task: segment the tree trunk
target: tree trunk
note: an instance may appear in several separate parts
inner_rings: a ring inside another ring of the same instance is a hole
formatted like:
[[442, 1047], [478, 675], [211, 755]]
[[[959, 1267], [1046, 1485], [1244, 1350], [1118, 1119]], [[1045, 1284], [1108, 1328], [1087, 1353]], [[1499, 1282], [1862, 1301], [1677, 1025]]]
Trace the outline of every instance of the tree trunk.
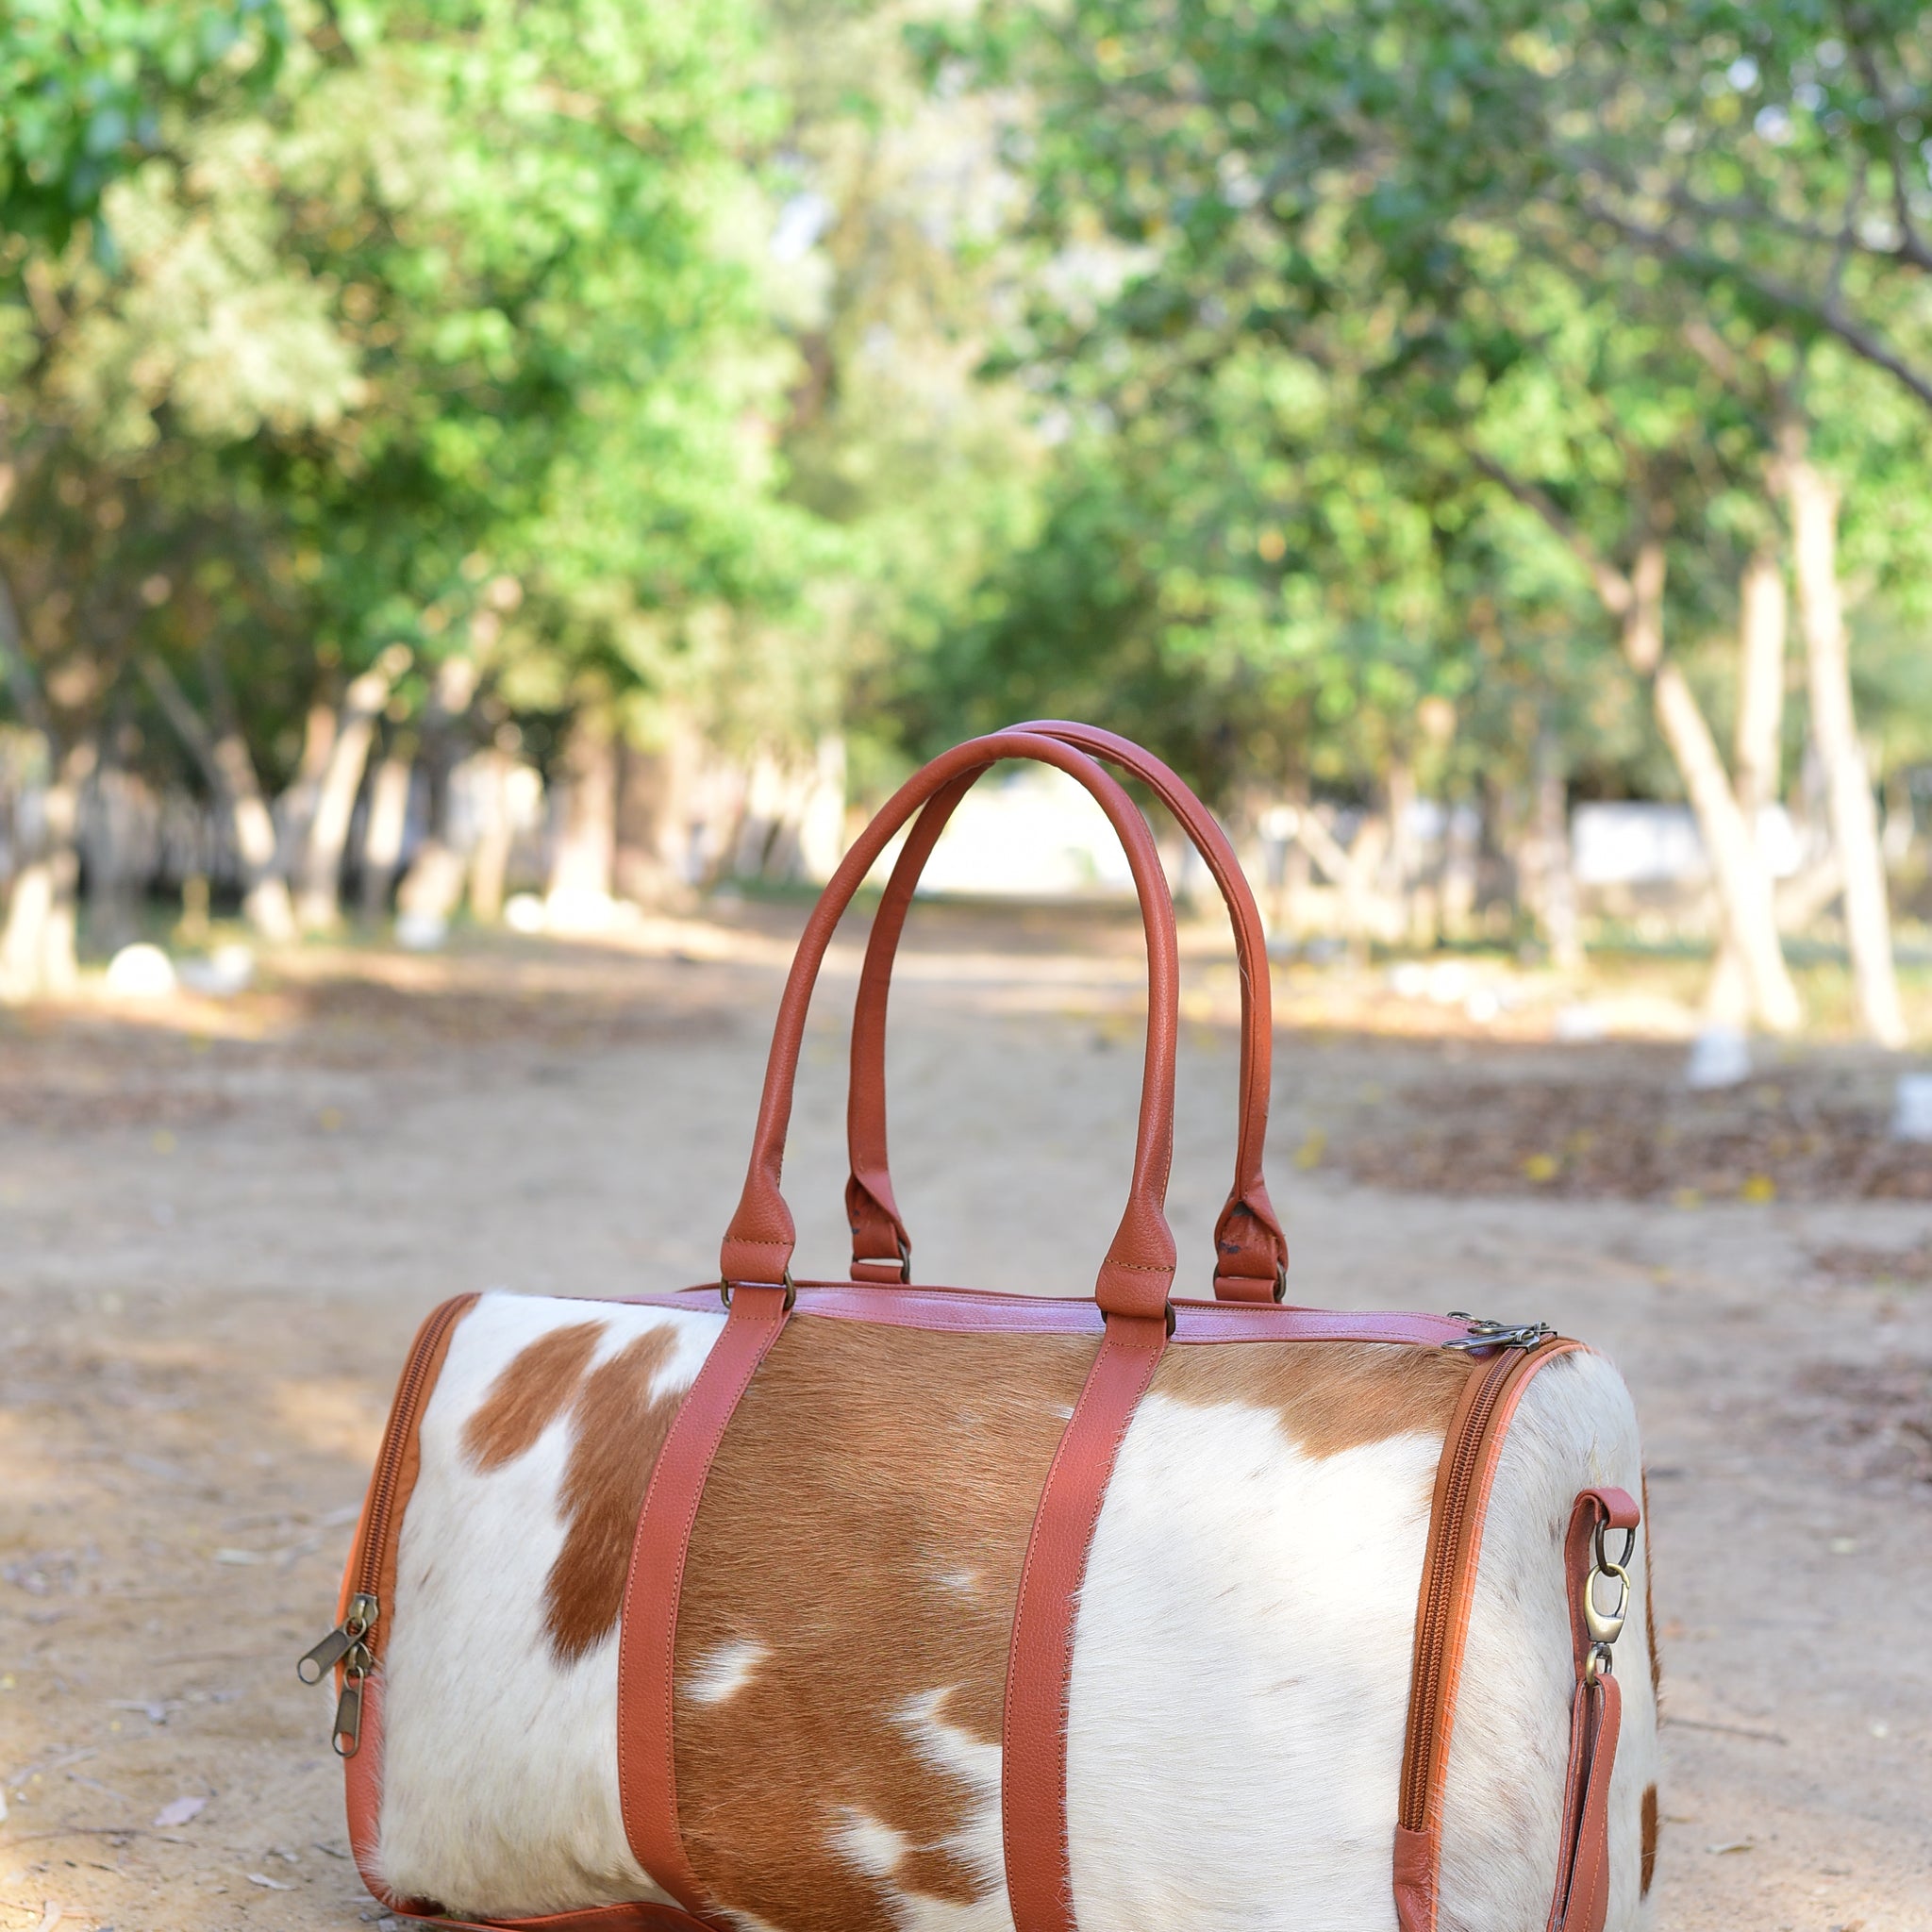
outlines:
[[[146, 656], [139, 661], [142, 673], [174, 729], [202, 768], [208, 783], [225, 810], [242, 873], [244, 916], [261, 938], [275, 944], [293, 939], [295, 924], [287, 885], [277, 866], [277, 842], [273, 820], [251, 755], [225, 690], [216, 686], [218, 726], [211, 733], [161, 659]], [[210, 659], [210, 682], [214, 683], [214, 668]]]
[[565, 923], [600, 923], [608, 916], [612, 894], [616, 838], [617, 751], [613, 723], [605, 707], [587, 703], [574, 717], [566, 742], [559, 789], [558, 827], [547, 894], [553, 913]]
[[311, 827], [324, 779], [334, 749], [339, 722], [338, 707], [331, 697], [320, 693], [313, 698], [306, 714], [302, 752], [292, 779], [276, 801], [274, 814], [277, 836], [276, 871], [284, 879], [294, 876]]
[[1777, 803], [1781, 788], [1781, 742], [1787, 641], [1787, 601], [1781, 568], [1774, 553], [1766, 549], [1752, 557], [1740, 579], [1740, 691], [1736, 739], [1735, 783], [1739, 808], [1755, 828], [1760, 812]]
[[136, 938], [137, 927], [132, 902], [135, 805], [130, 776], [121, 766], [115, 753], [124, 720], [116, 718], [102, 733], [107, 749], [81, 795], [77, 844], [85, 858], [88, 928], [92, 949], [112, 955]]
[[1539, 732], [1536, 750], [1534, 819], [1536, 854], [1536, 911], [1553, 964], [1561, 972], [1574, 972], [1584, 964], [1569, 837], [1567, 778], [1557, 731], [1547, 725]]
[[60, 760], [42, 803], [42, 827], [34, 855], [15, 875], [5, 929], [0, 934], [0, 999], [10, 1001], [70, 996], [77, 984], [75, 900], [79, 873], [77, 840], [80, 794], [95, 764], [96, 749], [92, 741], [82, 741]]
[[409, 660], [407, 652], [395, 646], [348, 685], [304, 847], [298, 881], [296, 914], [305, 930], [328, 931], [340, 924], [341, 874], [352, 819], [378, 720], [387, 704], [395, 680]]
[[829, 733], [819, 738], [798, 831], [799, 866], [807, 882], [823, 885], [832, 874], [844, 854], [847, 775], [846, 745], [842, 734]]
[[1837, 568], [1838, 490], [1807, 459], [1801, 428], [1786, 431], [1783, 469], [1791, 523], [1800, 620], [1806, 644], [1812, 729], [1825, 771], [1828, 815], [1842, 874], [1845, 924], [1859, 1009], [1869, 1034], [1888, 1048], [1902, 1047], [1907, 1038], [1891, 947], [1890, 916], [1872, 784], [1856, 726], [1848, 665], [1848, 642]]
[[360, 877], [360, 906], [364, 916], [373, 920], [384, 916], [401, 861], [407, 830], [414, 764], [412, 747], [400, 741], [380, 763], [374, 781], [361, 854]]
[[468, 889], [472, 913], [475, 920], [493, 923], [501, 918], [514, 835], [509, 791], [511, 760], [508, 753], [492, 744], [475, 755], [476, 768], [481, 774], [477, 787], [478, 835], [471, 854]]
[[1694, 694], [1676, 664], [1664, 658], [1662, 620], [1665, 559], [1661, 542], [1654, 539], [1644, 543], [1631, 578], [1632, 594], [1622, 615], [1623, 650], [1633, 670], [1650, 681], [1658, 726], [1686, 786], [1711, 864], [1725, 927], [1736, 941], [1753, 1008], [1768, 1028], [1780, 1033], [1794, 1030], [1802, 1022], [1802, 1008], [1781, 951], [1770, 878], [1752, 830], [1740, 810], [1714, 739]]
[[1453, 941], [1465, 941], [1471, 935], [1478, 893], [1478, 863], [1481, 835], [1480, 809], [1474, 795], [1458, 797], [1453, 794], [1446, 801], [1440, 893], [1440, 924], [1444, 937]]
[[[1787, 602], [1781, 568], [1775, 553], [1766, 548], [1754, 555], [1741, 574], [1740, 605], [1739, 699], [1734, 762], [1734, 782], [1739, 808], [1762, 851], [1762, 814], [1778, 801], [1781, 784], [1781, 742], [1787, 637]], [[1707, 1001], [1709, 1019], [1740, 1026], [1748, 1017], [1749, 992], [1741, 957], [1726, 922]]]

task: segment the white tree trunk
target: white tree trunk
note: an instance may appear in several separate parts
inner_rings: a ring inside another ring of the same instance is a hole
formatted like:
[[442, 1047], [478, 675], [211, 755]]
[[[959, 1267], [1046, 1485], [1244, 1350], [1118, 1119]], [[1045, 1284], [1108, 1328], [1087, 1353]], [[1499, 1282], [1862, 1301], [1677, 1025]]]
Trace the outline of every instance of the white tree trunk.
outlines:
[[1633, 670], [1650, 680], [1657, 724], [1690, 795], [1712, 868], [1726, 929], [1734, 938], [1754, 1010], [1766, 1027], [1780, 1033], [1795, 1030], [1802, 1021], [1802, 1008], [1782, 953], [1769, 873], [1733, 791], [1715, 741], [1695, 696], [1676, 664], [1664, 658], [1662, 624], [1665, 558], [1660, 541], [1646, 542], [1631, 577], [1631, 599], [1623, 614], [1623, 650]]
[[285, 879], [295, 874], [312, 822], [337, 734], [339, 716], [336, 704], [319, 695], [312, 700], [305, 718], [303, 745], [295, 774], [273, 808], [277, 839], [276, 870]]
[[297, 891], [297, 917], [304, 929], [325, 932], [339, 924], [341, 874], [350, 826], [378, 719], [388, 702], [394, 681], [408, 662], [408, 653], [396, 646], [351, 682], [345, 694], [303, 850]]
[[42, 798], [41, 834], [36, 853], [15, 875], [4, 930], [0, 930], [0, 998], [9, 1002], [71, 995], [77, 985], [75, 897], [79, 872], [77, 842], [79, 794], [94, 762], [94, 745], [86, 741], [68, 752]]
[[547, 895], [553, 917], [565, 924], [594, 924], [608, 917], [612, 900], [617, 819], [617, 749], [612, 720], [602, 706], [585, 705], [573, 719], [565, 747], [558, 807], [558, 823]]
[[[1761, 814], [1779, 798], [1781, 784], [1781, 742], [1787, 641], [1787, 600], [1781, 567], [1774, 551], [1757, 552], [1747, 564], [1740, 579], [1739, 651], [1739, 701], [1733, 770], [1738, 807], [1761, 847]], [[1750, 994], [1740, 953], [1726, 923], [1707, 1000], [1707, 1012], [1713, 1021], [1740, 1025], [1749, 1018]]]
[[1838, 491], [1804, 454], [1801, 439], [1788, 439], [1783, 469], [1791, 523], [1800, 620], [1806, 644], [1812, 732], [1825, 768], [1828, 817], [1842, 873], [1845, 923], [1859, 1008], [1867, 1032], [1887, 1048], [1902, 1047], [1907, 1038], [1892, 954], [1890, 908], [1871, 778], [1857, 730], [1848, 665], [1848, 645], [1837, 564]]
[[515, 834], [510, 797], [511, 760], [508, 753], [493, 744], [475, 754], [474, 768], [478, 774], [475, 792], [478, 824], [476, 840], [470, 856], [468, 889], [472, 914], [477, 921], [492, 923], [501, 918], [506, 893], [506, 884]]
[[407, 829], [414, 760], [408, 749], [399, 746], [381, 761], [375, 776], [364, 834], [360, 872], [360, 906], [365, 916], [375, 920], [384, 914], [401, 860]]
[[1576, 972], [1584, 963], [1574, 871], [1571, 860], [1566, 780], [1557, 732], [1547, 727], [1538, 735], [1535, 778], [1536, 910], [1553, 963], [1559, 972]]

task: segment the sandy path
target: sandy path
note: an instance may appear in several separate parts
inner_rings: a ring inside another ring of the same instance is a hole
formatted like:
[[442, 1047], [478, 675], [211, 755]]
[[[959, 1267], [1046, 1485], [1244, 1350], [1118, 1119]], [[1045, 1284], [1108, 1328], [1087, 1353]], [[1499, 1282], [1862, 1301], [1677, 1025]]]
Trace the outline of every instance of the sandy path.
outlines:
[[[341, 1556], [405, 1340], [436, 1299], [480, 1284], [596, 1293], [703, 1280], [737, 1189], [783, 947], [749, 942], [699, 960], [506, 946], [437, 965], [397, 964], [391, 988], [330, 986], [325, 970], [223, 1009], [0, 1030], [0, 1928], [70, 1928], [351, 1927], [376, 1917], [346, 1859], [325, 1694], [295, 1684], [291, 1659], [326, 1627]], [[1932, 1494], [1884, 1422], [1909, 1414], [1932, 1357], [1932, 1292], [1827, 1274], [1812, 1257], [1847, 1243], [1903, 1252], [1932, 1234], [1932, 1205], [1833, 1203], [1710, 1208], [1374, 1192], [1287, 1162], [1313, 1128], [1377, 1106], [1450, 1105], [1467, 1061], [1423, 1043], [1283, 1034], [1275, 1185], [1296, 1249], [1295, 1299], [1543, 1316], [1607, 1347], [1630, 1377], [1647, 1424], [1670, 1715], [1660, 1924], [1667, 1927], [1919, 1932], [1932, 1924], [1932, 1672], [1923, 1630]], [[896, 1170], [926, 1279], [1080, 1291], [1117, 1214], [1139, 1068], [1130, 971], [1112, 943], [1071, 965], [1006, 932], [960, 954], [925, 953], [895, 1003]], [[1202, 1259], [1224, 1179], [1235, 1065], [1224, 967], [1194, 968], [1172, 1210], [1186, 1270]], [[831, 1014], [809, 1048], [787, 1188], [819, 1272], [840, 1273], [841, 1066]], [[1616, 1048], [1560, 1055], [1567, 1077], [1628, 1063]], [[179, 1798], [207, 1800], [186, 1823], [153, 1823]], [[850, 960], [829, 983], [849, 1001]]]

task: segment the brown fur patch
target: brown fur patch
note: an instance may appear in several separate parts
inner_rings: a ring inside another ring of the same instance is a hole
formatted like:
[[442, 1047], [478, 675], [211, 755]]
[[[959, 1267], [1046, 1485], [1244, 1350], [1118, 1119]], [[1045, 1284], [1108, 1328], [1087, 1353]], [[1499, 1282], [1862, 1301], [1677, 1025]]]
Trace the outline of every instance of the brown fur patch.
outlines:
[[[1093, 1337], [952, 1334], [795, 1318], [757, 1374], [718, 1452], [696, 1523], [677, 1628], [676, 1772], [686, 1843], [697, 1875], [721, 1904], [795, 1932], [893, 1932], [895, 1897], [909, 1892], [960, 1904], [987, 1895], [998, 1881], [948, 1848], [984, 1798], [923, 1754], [903, 1715], [919, 1698], [938, 1699], [941, 1721], [990, 1744], [1001, 1737], [1006, 1663], [1021, 1562], [1046, 1471], [1096, 1348]], [[737, 1693], [714, 1705], [692, 1702], [685, 1687], [723, 1646], [757, 1642], [770, 1654]], [[863, 1869], [841, 1844], [855, 1821], [874, 1821], [902, 1835], [908, 1850], [884, 1879]]]
[[525, 1347], [497, 1375], [484, 1400], [464, 1425], [463, 1447], [467, 1458], [479, 1472], [496, 1469], [525, 1454], [570, 1404], [606, 1324], [591, 1322], [553, 1330]]
[[463, 1451], [474, 1467], [486, 1472], [504, 1466], [532, 1448], [546, 1427], [569, 1411], [575, 1431], [558, 1501], [566, 1537], [545, 1584], [546, 1626], [557, 1660], [567, 1665], [578, 1659], [616, 1628], [637, 1521], [655, 1463], [678, 1406], [678, 1397], [653, 1401], [652, 1383], [675, 1346], [669, 1325], [646, 1331], [590, 1374], [584, 1374], [607, 1324], [591, 1321], [554, 1330], [525, 1347], [501, 1372], [463, 1430]]
[[1473, 1364], [1466, 1352], [1386, 1343], [1324, 1342], [1277, 1344], [1253, 1343], [1170, 1348], [1157, 1368], [1150, 1393], [1201, 1407], [1232, 1404], [1274, 1409], [1290, 1438], [1304, 1454], [1320, 1458], [1413, 1431], [1441, 1436]]
[[680, 1402], [678, 1395], [653, 1401], [652, 1383], [675, 1349], [675, 1332], [667, 1325], [641, 1334], [591, 1374], [576, 1400], [576, 1432], [560, 1498], [569, 1529], [546, 1583], [546, 1624], [555, 1655], [561, 1663], [575, 1662], [617, 1626], [636, 1526], [652, 1472]]
[[1641, 1896], [1647, 1897], [1654, 1880], [1658, 1840], [1658, 1796], [1657, 1785], [1647, 1786], [1642, 1795], [1641, 1810]]

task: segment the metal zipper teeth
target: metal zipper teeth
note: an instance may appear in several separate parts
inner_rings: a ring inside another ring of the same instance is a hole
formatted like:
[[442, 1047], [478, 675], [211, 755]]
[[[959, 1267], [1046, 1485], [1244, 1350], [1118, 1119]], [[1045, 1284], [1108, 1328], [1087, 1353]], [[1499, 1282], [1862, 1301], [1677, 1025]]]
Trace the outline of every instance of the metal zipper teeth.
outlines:
[[413, 1433], [430, 1363], [447, 1332], [476, 1299], [467, 1294], [441, 1305], [428, 1319], [409, 1357], [391, 1408], [372, 1481], [372, 1492], [358, 1574], [358, 1592], [375, 1597], [402, 1453]]
[[1424, 1827], [1438, 1707], [1446, 1655], [1451, 1603], [1474, 1479], [1480, 1470], [1490, 1424], [1506, 1391], [1553, 1352], [1545, 1343], [1526, 1350], [1506, 1349], [1481, 1371], [1486, 1379], [1468, 1411], [1456, 1450], [1444, 1508], [1442, 1533], [1437, 1541], [1424, 1612], [1417, 1635], [1416, 1668], [1399, 1823], [1405, 1830], [1419, 1831]]

